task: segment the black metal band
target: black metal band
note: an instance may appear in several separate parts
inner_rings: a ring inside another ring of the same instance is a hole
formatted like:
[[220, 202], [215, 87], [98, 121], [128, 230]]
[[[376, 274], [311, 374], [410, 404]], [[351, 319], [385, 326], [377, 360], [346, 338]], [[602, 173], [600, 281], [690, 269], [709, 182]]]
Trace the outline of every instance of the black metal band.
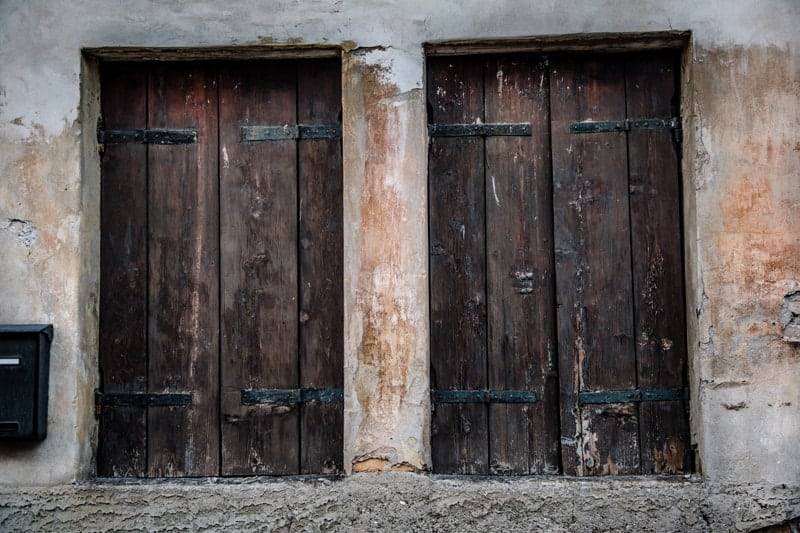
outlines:
[[107, 393], [95, 392], [95, 404], [98, 406], [124, 406], [128, 407], [179, 406], [187, 406], [192, 404], [193, 398], [192, 393]]
[[197, 142], [198, 134], [196, 129], [142, 129], [120, 130], [101, 130], [98, 130], [98, 142], [102, 144], [119, 144], [128, 143], [151, 144], [169, 145], [180, 144], [192, 144]]
[[341, 126], [337, 124], [305, 125], [287, 125], [278, 126], [240, 126], [240, 136], [242, 142], [277, 141], [282, 140], [305, 139], [337, 139], [341, 138]]
[[276, 404], [292, 404], [316, 402], [327, 403], [339, 403], [343, 402], [343, 389], [329, 388], [331, 389], [250, 389], [241, 391], [241, 401], [242, 405]]
[[578, 399], [580, 405], [595, 404], [602, 404], [625, 403], [651, 401], [673, 401], [688, 400], [688, 389], [638, 389], [634, 390], [618, 390], [587, 392], [579, 392]]
[[431, 401], [434, 403], [534, 403], [538, 402], [538, 397], [535, 391], [523, 390], [505, 390], [501, 391], [495, 390], [431, 390]]
[[476, 136], [531, 136], [531, 125], [528, 123], [489, 123], [485, 124], [428, 124], [429, 137], [453, 137]]
[[628, 119], [613, 121], [591, 121], [575, 122], [570, 125], [570, 132], [575, 134], [590, 133], [618, 132], [636, 130], [662, 130], [660, 129], [672, 130], [680, 128], [680, 119], [676, 117], [671, 118], [651, 119]]

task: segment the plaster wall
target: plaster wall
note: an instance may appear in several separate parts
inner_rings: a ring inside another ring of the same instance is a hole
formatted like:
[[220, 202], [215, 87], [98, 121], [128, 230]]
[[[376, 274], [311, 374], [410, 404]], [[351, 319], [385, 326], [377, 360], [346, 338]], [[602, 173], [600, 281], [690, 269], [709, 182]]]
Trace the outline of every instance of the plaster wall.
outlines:
[[[539, 36], [692, 31], [683, 71], [683, 152], [685, 245], [693, 435], [702, 467], [704, 504], [722, 516], [735, 505], [763, 509], [735, 527], [747, 528], [800, 515], [800, 347], [782, 340], [781, 306], [786, 295], [800, 289], [800, 186], [800, 5], [794, 0], [676, 1], [634, 0], [439, 1], [277, 0], [264, 3], [198, 1], [2, 0], [0, 10], [0, 323], [54, 323], [56, 335], [52, 352], [48, 439], [37, 445], [0, 445], [0, 522], [17, 513], [19, 486], [54, 486], [25, 492], [33, 524], [36, 497], [79, 498], [86, 495], [58, 485], [91, 479], [95, 428], [92, 393], [97, 384], [97, 328], [99, 175], [94, 134], [98, 98], [95, 59], [81, 50], [129, 47], [205, 48], [260, 55], [324, 45], [343, 49], [345, 280], [345, 462], [353, 471], [424, 470], [431, 464], [429, 447], [425, 93], [423, 43], [501, 39], [535, 45]], [[115, 490], [104, 485], [92, 493], [102, 500]], [[380, 476], [388, 490], [403, 477]], [[464, 481], [435, 485], [445, 492]], [[747, 503], [734, 504], [727, 494], [737, 494]], [[560, 497], [571, 498], [577, 489], [565, 488]], [[681, 498], [664, 486], [663, 498]]]

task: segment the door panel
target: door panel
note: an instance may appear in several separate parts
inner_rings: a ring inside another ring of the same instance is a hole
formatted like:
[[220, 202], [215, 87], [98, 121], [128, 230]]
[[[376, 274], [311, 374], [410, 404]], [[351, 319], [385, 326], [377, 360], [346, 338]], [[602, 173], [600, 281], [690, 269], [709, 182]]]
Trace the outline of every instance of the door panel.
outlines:
[[[298, 257], [300, 314], [299, 319], [299, 361], [300, 387], [308, 389], [328, 389], [341, 390], [343, 386], [343, 293], [342, 158], [341, 139], [301, 139], [298, 143], [298, 230], [299, 236]], [[313, 401], [302, 404], [300, 410], [300, 473], [334, 473], [343, 471], [343, 406], [341, 402], [325, 402]], [[338, 81], [340, 66], [337, 60], [321, 60], [298, 64], [298, 121], [302, 124], [339, 124], [341, 110], [341, 85]]]
[[[487, 387], [485, 198], [484, 175], [484, 142], [480, 137], [431, 138], [429, 158], [431, 306], [431, 387], [435, 390], [482, 390]], [[488, 474], [488, 413], [486, 405], [466, 403], [440, 403], [434, 405], [432, 438], [433, 466], [435, 472], [470, 474]], [[428, 94], [432, 123], [472, 123], [483, 120], [483, 66], [466, 58], [433, 58], [429, 61]]]
[[592, 119], [601, 120], [625, 117], [624, 63], [591, 56], [580, 56], [552, 63], [551, 74], [556, 269], [562, 399], [562, 421], [565, 433], [577, 439], [578, 451], [566, 445], [561, 453], [566, 473], [584, 475], [607, 472], [636, 473], [639, 467], [637, 408], [630, 404], [614, 409], [600, 407], [586, 410], [576, 418], [574, 408], [578, 392], [636, 388], [636, 369], [633, 332], [633, 313], [627, 172], [627, 147], [625, 133], [616, 131], [582, 135], [570, 132], [571, 123]]
[[[101, 278], [99, 344], [102, 389], [109, 393], [147, 393], [147, 205], [145, 192], [147, 187], [146, 145], [127, 143], [105, 145], [102, 161], [101, 208]], [[98, 476], [142, 477], [147, 475], [147, 411], [140, 407], [120, 407], [113, 409], [103, 409], [100, 418], [100, 437], [98, 448]], [[104, 91], [103, 106], [104, 126], [109, 129], [145, 128], [147, 124], [146, 107], [148, 77], [146, 72], [121, 62], [104, 69], [101, 82]]]
[[221, 123], [220, 136], [222, 164], [220, 169], [221, 191], [220, 195], [222, 263], [222, 411], [223, 475], [268, 474], [288, 474], [298, 472], [298, 408], [296, 404], [241, 405], [242, 389], [293, 389], [298, 387], [297, 346], [297, 146], [293, 139], [263, 142], [242, 142], [239, 126], [296, 124], [296, 70], [293, 62], [272, 62], [268, 64], [240, 64], [223, 67], [220, 74]]
[[148, 475], [153, 477], [202, 476], [216, 475], [219, 471], [219, 431], [218, 398], [219, 348], [218, 327], [219, 291], [218, 265], [219, 255], [217, 147], [217, 83], [215, 71], [202, 64], [164, 64], [152, 69], [148, 91], [148, 128], [197, 128], [197, 143], [175, 145], [148, 145], [148, 225], [149, 231], [148, 390], [155, 393], [189, 392], [193, 394], [192, 405], [185, 407], [150, 407], [148, 413]]
[[559, 432], [557, 402], [557, 369], [555, 344], [554, 287], [551, 173], [549, 146], [549, 86], [544, 62], [528, 56], [488, 59], [485, 71], [486, 123], [530, 123], [531, 136], [498, 136], [486, 138], [486, 218], [489, 371], [489, 390], [535, 390], [539, 401], [529, 404], [494, 403], [489, 405], [490, 469], [493, 474], [553, 474], [559, 471]]
[[[668, 130], [633, 130], [628, 133], [629, 157], [632, 252], [638, 260], [633, 261], [633, 281], [638, 387], [648, 389], [664, 388], [677, 390], [685, 386], [686, 364], [685, 316], [680, 210], [679, 152], [674, 133]], [[688, 422], [688, 405], [685, 401], [643, 402], [640, 407], [640, 436], [642, 459], [642, 473], [677, 473], [692, 472]], [[626, 63], [627, 118], [658, 117], [677, 117], [679, 103], [677, 81], [678, 64], [673, 54], [667, 53], [633, 56]]]

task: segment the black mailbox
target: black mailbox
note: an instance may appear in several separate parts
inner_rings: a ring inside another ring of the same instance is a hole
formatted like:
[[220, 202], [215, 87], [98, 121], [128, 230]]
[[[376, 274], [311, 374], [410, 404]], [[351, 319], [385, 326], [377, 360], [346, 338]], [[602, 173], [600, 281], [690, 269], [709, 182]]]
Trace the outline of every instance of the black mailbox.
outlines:
[[53, 329], [51, 325], [0, 325], [0, 440], [43, 440], [46, 436], [48, 395], [49, 360], [50, 347], [53, 336]]

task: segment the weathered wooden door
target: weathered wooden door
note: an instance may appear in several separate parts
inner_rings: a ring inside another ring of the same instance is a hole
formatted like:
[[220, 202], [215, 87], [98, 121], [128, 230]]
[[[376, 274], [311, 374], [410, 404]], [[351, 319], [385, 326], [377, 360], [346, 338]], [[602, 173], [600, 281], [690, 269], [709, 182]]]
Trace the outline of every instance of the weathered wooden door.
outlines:
[[678, 62], [675, 52], [650, 53], [616, 57], [584, 56], [557, 58], [551, 62], [552, 141], [559, 340], [564, 471], [570, 475], [691, 472], [687, 404], [685, 319], [681, 237], [678, 132]]
[[103, 128], [100, 133], [102, 146], [100, 363], [103, 384], [97, 399], [101, 420], [98, 471], [103, 476], [185, 476], [316, 473], [342, 471], [342, 277], [340, 99], [339, 60], [321, 60], [218, 63], [107, 64], [102, 71]]
[[432, 385], [434, 409], [432, 439], [434, 471], [476, 474], [526, 474], [557, 473], [559, 466], [554, 288], [548, 92], [546, 65], [535, 57], [430, 58], [428, 68], [431, 137], [429, 174], [430, 206], [431, 329]]
[[685, 364], [685, 346], [677, 132], [677, 56], [671, 51], [639, 55], [539, 57], [522, 55], [429, 58], [428, 89], [431, 144], [429, 164], [430, 216], [432, 398], [434, 406], [432, 437], [434, 470], [441, 472], [514, 474], [562, 472], [575, 475], [690, 471]]

